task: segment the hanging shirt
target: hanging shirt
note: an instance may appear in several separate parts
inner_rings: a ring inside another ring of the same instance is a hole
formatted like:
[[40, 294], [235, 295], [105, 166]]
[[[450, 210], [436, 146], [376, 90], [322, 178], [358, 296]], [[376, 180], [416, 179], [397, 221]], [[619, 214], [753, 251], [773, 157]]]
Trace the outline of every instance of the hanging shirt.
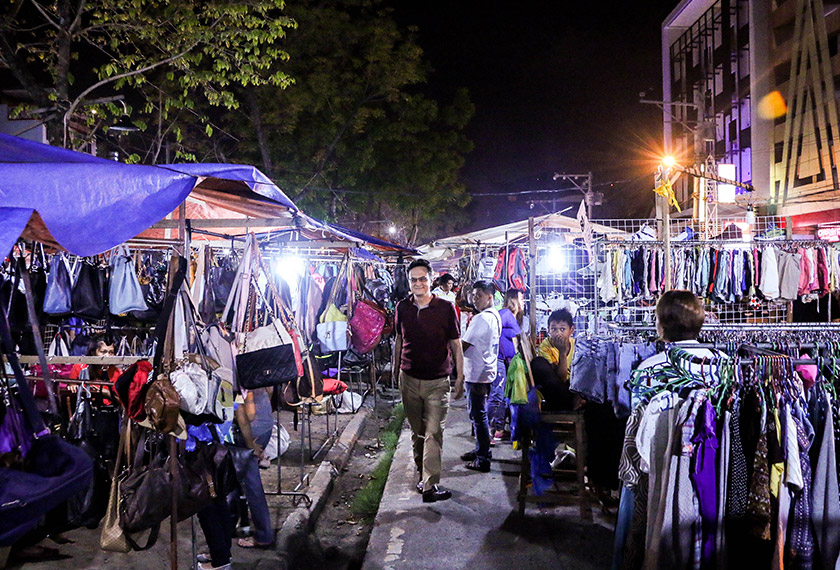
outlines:
[[780, 293], [779, 288], [779, 280], [776, 248], [769, 247], [764, 250], [761, 260], [761, 279], [759, 287], [764, 297], [770, 300], [778, 298]]

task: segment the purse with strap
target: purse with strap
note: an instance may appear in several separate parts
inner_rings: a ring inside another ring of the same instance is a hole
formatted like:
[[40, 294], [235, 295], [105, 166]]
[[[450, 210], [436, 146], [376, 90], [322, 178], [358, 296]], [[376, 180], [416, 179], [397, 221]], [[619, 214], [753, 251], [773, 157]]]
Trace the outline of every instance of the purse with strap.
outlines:
[[44, 514], [84, 489], [90, 484], [93, 474], [93, 463], [84, 451], [70, 444], [47, 430], [39, 413], [28, 384], [18, 363], [4, 307], [0, 307], [0, 347], [14, 373], [21, 415], [28, 427], [27, 436], [31, 433], [34, 437], [19, 469], [12, 467], [0, 467], [0, 547], [9, 546], [37, 525]]
[[356, 303], [352, 317], [349, 322], [351, 333], [351, 341], [354, 349], [361, 354], [366, 354], [375, 348], [380, 342], [386, 321], [386, 312], [373, 302], [363, 299]]
[[89, 260], [85, 259], [82, 263], [71, 293], [71, 302], [73, 314], [79, 317], [90, 320], [98, 320], [103, 318], [105, 314], [105, 281], [104, 272], [98, 265], [95, 259]]
[[130, 452], [130, 438], [131, 422], [125, 419], [121, 432], [114, 473], [111, 484], [108, 503], [100, 536], [100, 548], [107, 551], [125, 553], [135, 550], [139, 551], [151, 548], [157, 541], [160, 525], [153, 525], [150, 529], [145, 545], [141, 547], [135, 537], [130, 536], [120, 525], [120, 481], [125, 469], [124, 463], [128, 463]]
[[[240, 351], [236, 358], [236, 377], [239, 385], [247, 389], [274, 386], [295, 380], [304, 374], [302, 355], [298, 333], [293, 314], [283, 302], [261, 258], [255, 235], [251, 234], [232, 290], [222, 320], [232, 317], [235, 331], [240, 331]], [[258, 295], [265, 310], [266, 324], [250, 332], [245, 332], [253, 321]], [[266, 275], [271, 299], [267, 299], [260, 288], [257, 277], [261, 271]]]
[[144, 298], [144, 294], [135, 271], [135, 263], [125, 246], [118, 246], [111, 255], [110, 264], [111, 275], [109, 285], [109, 311], [115, 315], [123, 315], [131, 311], [148, 311], [149, 307]]
[[72, 288], [69, 270], [63, 253], [53, 254], [50, 261], [43, 307], [43, 312], [53, 315], [61, 316], [70, 314], [72, 310], [71, 300]]

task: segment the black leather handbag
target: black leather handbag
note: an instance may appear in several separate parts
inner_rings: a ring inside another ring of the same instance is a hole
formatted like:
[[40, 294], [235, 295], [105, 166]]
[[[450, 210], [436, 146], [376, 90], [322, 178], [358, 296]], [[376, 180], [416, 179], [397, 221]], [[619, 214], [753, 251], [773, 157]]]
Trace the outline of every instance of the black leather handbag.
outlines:
[[81, 265], [80, 271], [72, 290], [71, 299], [72, 309], [75, 316], [90, 320], [99, 320], [105, 317], [105, 283], [104, 270], [86, 259]]
[[171, 515], [172, 484], [166, 455], [158, 452], [152, 455], [149, 463], [144, 465], [146, 438], [141, 436], [135, 456], [134, 465], [130, 471], [122, 475], [119, 484], [119, 525], [127, 533], [134, 533], [152, 528]]
[[293, 344], [285, 344], [254, 351], [242, 353], [236, 356], [237, 379], [241, 387], [249, 390], [282, 384], [298, 378], [298, 372]]

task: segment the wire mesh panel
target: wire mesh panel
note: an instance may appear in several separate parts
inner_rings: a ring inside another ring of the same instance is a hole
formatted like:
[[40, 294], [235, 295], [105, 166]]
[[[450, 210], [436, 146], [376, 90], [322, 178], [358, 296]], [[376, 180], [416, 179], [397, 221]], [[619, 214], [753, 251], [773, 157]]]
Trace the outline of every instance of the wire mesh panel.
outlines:
[[547, 330], [547, 323], [550, 313], [555, 310], [566, 308], [575, 316], [576, 329], [587, 330], [594, 324], [598, 301], [596, 283], [597, 276], [593, 263], [594, 249], [592, 258], [582, 238], [571, 239], [568, 233], [556, 229], [544, 228], [537, 233], [536, 246], [536, 262], [534, 299], [536, 303], [536, 333], [542, 333]]
[[[601, 307], [598, 318], [608, 321], [647, 324], [654, 324], [653, 308], [661, 292], [669, 288], [690, 290], [703, 299], [707, 312], [707, 322], [726, 324], [775, 323], [787, 321], [796, 294], [762, 291], [759, 282], [763, 256], [771, 251], [780, 264], [785, 256], [797, 256], [820, 249], [830, 258], [833, 250], [827, 244], [810, 236], [792, 234], [785, 226], [785, 218], [769, 217], [721, 218], [706, 226], [705, 230], [713, 238], [704, 240], [690, 220], [673, 220], [670, 229], [670, 261], [665, 258], [664, 243], [658, 239], [655, 220], [599, 220], [598, 224], [622, 230], [625, 236], [603, 235], [598, 241], [598, 278]], [[644, 278], [640, 283], [634, 266], [632, 275], [618, 274], [633, 263], [644, 268]], [[671, 275], [670, 287], [665, 287], [664, 270], [668, 264]], [[774, 262], [773, 271], [782, 271]]]

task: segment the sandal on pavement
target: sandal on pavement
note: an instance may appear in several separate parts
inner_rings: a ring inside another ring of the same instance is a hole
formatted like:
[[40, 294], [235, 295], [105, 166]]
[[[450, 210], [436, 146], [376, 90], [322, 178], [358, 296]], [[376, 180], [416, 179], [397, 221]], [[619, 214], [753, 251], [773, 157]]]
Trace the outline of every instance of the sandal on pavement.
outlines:
[[272, 547], [274, 543], [260, 543], [255, 540], [254, 537], [249, 537], [245, 538], [242, 538], [237, 541], [237, 545], [242, 548], [246, 548], [268, 549]]

